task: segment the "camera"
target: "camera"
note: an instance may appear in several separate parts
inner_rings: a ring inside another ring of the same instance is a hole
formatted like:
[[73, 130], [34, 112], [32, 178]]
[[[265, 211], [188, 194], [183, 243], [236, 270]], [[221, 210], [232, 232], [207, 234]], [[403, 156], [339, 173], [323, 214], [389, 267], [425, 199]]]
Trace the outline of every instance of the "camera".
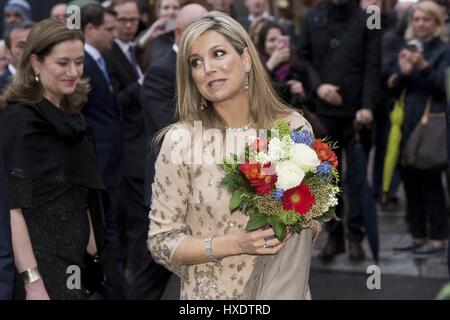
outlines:
[[412, 39], [408, 41], [406, 47], [407, 49], [413, 52], [423, 52], [423, 45], [419, 40], [415, 39]]

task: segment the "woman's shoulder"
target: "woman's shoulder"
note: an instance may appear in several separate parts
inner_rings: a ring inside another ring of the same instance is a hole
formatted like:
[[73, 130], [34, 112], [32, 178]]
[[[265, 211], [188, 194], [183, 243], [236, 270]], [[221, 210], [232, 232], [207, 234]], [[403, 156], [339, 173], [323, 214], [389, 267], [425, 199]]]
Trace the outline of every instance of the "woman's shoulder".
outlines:
[[5, 118], [17, 120], [23, 120], [24, 117], [28, 116], [32, 116], [36, 115], [36, 106], [31, 103], [25, 102], [14, 102], [16, 103], [11, 103], [2, 109], [0, 109], [0, 117]]
[[282, 119], [286, 120], [289, 125], [291, 129], [297, 129], [301, 127], [308, 130], [308, 131], [312, 132], [312, 128], [308, 121], [306, 119], [300, 112], [293, 110], [290, 114]]

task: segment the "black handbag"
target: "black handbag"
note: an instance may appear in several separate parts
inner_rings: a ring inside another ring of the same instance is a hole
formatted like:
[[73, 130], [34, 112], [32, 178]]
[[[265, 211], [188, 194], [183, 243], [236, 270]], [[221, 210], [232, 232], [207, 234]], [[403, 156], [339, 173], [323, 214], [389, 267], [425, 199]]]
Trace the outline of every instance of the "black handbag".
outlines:
[[84, 266], [81, 273], [81, 277], [82, 283], [87, 294], [91, 295], [97, 292], [102, 292], [102, 289], [105, 282], [105, 274], [103, 269], [102, 264], [98, 255], [93, 256], [87, 253], [86, 252], [85, 257]]
[[432, 98], [430, 97], [427, 102], [424, 112], [419, 123], [417, 124], [405, 146], [402, 157], [402, 165], [406, 167], [410, 167], [423, 170], [443, 171], [448, 167], [448, 163], [446, 145], [446, 120], [444, 112], [436, 113], [431, 113]]

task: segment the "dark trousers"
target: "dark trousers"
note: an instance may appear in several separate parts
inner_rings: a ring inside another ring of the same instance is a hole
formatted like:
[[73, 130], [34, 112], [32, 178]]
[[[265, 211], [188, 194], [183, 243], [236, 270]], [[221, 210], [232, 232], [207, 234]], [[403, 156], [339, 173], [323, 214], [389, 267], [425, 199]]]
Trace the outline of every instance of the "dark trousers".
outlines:
[[120, 193], [119, 188], [117, 188], [108, 190], [108, 200], [105, 205], [105, 218], [106, 236], [111, 245], [112, 252], [115, 259], [118, 265], [118, 269], [121, 275], [123, 275], [124, 255], [123, 257], [122, 247], [121, 230], [120, 232], [121, 225], [119, 219], [118, 204]]
[[407, 222], [411, 233], [414, 238], [429, 238], [435, 240], [443, 240], [447, 238], [449, 230], [444, 191], [442, 183], [442, 179], [441, 172], [428, 171], [411, 168], [401, 168], [401, 175], [404, 185], [407, 201]]
[[[351, 180], [355, 178], [354, 167], [353, 163], [354, 159], [352, 151], [352, 146], [355, 142], [353, 124], [354, 117], [338, 117], [320, 116], [320, 120], [327, 129], [328, 135], [332, 141], [336, 141], [338, 145], [338, 149], [334, 150], [339, 160], [339, 172], [341, 177], [341, 181], [346, 177], [348, 183], [340, 185], [344, 192], [350, 196], [358, 194], [358, 190], [352, 190], [352, 185]], [[329, 234], [329, 239], [332, 240], [344, 241], [344, 226], [342, 221], [345, 221], [347, 232], [347, 237], [349, 241], [356, 242], [361, 242], [364, 237], [363, 219], [358, 207], [352, 204], [358, 202], [351, 201], [347, 204], [348, 208], [345, 208], [342, 195], [339, 197], [339, 205], [336, 210], [336, 215], [343, 220], [339, 221], [333, 220], [327, 223], [326, 228]], [[347, 174], [344, 176], [342, 168], [342, 151], [345, 151], [347, 163], [346, 162]], [[370, 149], [370, 142], [365, 149]], [[344, 210], [346, 214], [344, 216]]]
[[149, 221], [148, 217], [149, 211], [144, 204], [144, 181], [139, 179], [131, 178], [124, 178], [120, 187], [120, 202], [119, 209], [125, 223], [125, 231], [126, 244], [124, 252], [125, 256], [125, 273], [126, 291], [127, 299], [140, 299], [157, 300], [161, 298], [171, 276], [171, 272], [155, 262], [152, 257], [147, 246], [147, 238], [149, 225]]

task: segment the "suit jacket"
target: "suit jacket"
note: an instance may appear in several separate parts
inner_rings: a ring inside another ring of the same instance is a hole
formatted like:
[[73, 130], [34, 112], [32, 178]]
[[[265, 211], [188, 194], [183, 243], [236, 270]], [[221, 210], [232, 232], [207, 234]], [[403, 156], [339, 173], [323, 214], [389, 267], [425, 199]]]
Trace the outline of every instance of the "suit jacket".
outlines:
[[97, 160], [103, 181], [108, 190], [114, 189], [118, 187], [120, 183], [122, 175], [122, 160], [123, 146], [122, 127], [121, 123], [122, 119], [121, 111], [115, 94], [110, 91], [108, 84], [101, 70], [91, 56], [85, 51], [83, 78], [87, 78], [90, 80], [91, 90], [88, 96], [88, 100], [82, 111], [88, 123], [93, 129]]
[[12, 299], [13, 293], [14, 265], [11, 237], [9, 205], [7, 203], [7, 196], [6, 179], [5, 179], [1, 152], [0, 155], [0, 300], [7, 300]]
[[10, 71], [9, 72], [9, 68], [6, 68], [6, 69], [3, 75], [0, 76], [0, 95], [1, 95], [8, 84], [9, 84], [13, 77]]
[[154, 165], [156, 160], [158, 150], [153, 147], [152, 140], [159, 131], [170, 124], [176, 122], [176, 100], [175, 96], [176, 86], [176, 52], [172, 50], [159, 60], [155, 61], [146, 71], [143, 85], [141, 89], [140, 97], [144, 112], [145, 118], [145, 124], [147, 132], [147, 152], [146, 167], [145, 188], [146, 204], [149, 205], [151, 201], [151, 185], [153, 182], [155, 171]]
[[111, 80], [119, 101], [123, 116], [123, 120], [122, 127], [124, 139], [123, 168], [123, 176], [130, 177], [144, 181], [144, 176], [145, 147], [146, 135], [142, 106], [139, 99], [140, 86], [138, 82], [138, 72], [133, 72], [134, 67], [130, 62], [117, 43], [114, 42], [112, 49], [105, 54], [105, 58]]
[[146, 63], [147, 68], [156, 61], [160, 59], [171, 50], [173, 45], [175, 41], [175, 32], [168, 32], [170, 33], [163, 34], [153, 40], [149, 45]]

